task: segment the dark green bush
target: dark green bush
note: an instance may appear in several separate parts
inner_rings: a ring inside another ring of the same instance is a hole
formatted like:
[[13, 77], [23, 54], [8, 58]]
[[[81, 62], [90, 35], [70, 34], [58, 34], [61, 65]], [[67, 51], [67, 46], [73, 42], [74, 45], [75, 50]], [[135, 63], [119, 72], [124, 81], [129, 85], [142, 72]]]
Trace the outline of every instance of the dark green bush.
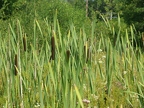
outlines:
[[19, 0], [1, 0], [0, 3], [0, 19], [6, 20], [7, 18], [8, 20], [9, 16], [10, 18], [15, 8], [13, 5], [15, 5], [13, 4]]
[[35, 2], [30, 2], [20, 3], [24, 5], [18, 6], [21, 8], [18, 8], [18, 12], [19, 13], [15, 14], [18, 18], [20, 18], [22, 23], [28, 28], [33, 26], [33, 21], [34, 19], [38, 19], [38, 20], [42, 21], [46, 18], [48, 19], [49, 23], [53, 24], [53, 18], [57, 9], [57, 18], [60, 24], [60, 25], [62, 32], [66, 32], [69, 27], [71, 21], [72, 22], [73, 22], [77, 29], [82, 28], [84, 24], [88, 23], [87, 18], [85, 16], [85, 10], [79, 9], [74, 7], [70, 4], [69, 3], [56, 0], [55, 1], [51, 0], [50, 1], [44, 0], [39, 0]]

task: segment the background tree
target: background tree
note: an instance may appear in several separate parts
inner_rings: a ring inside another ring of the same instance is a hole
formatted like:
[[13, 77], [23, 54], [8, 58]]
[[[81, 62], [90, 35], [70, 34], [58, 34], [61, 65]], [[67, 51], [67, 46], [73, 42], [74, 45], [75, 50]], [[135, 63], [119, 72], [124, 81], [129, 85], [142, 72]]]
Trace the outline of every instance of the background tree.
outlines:
[[12, 13], [15, 8], [13, 5], [15, 5], [13, 4], [19, 0], [1, 0], [0, 3], [0, 19], [4, 19], [4, 20], [8, 18], [12, 15]]
[[106, 17], [110, 19], [112, 19], [117, 16], [117, 13], [119, 13], [121, 9], [121, 5], [120, 7], [121, 3], [117, 0], [89, 0], [89, 17], [95, 17], [99, 19], [99, 14], [102, 14]]
[[144, 1], [142, 0], [124, 0], [123, 4], [124, 3], [123, 17], [126, 23], [130, 25], [133, 24], [134, 24], [137, 30], [141, 32], [143, 32], [144, 30]]

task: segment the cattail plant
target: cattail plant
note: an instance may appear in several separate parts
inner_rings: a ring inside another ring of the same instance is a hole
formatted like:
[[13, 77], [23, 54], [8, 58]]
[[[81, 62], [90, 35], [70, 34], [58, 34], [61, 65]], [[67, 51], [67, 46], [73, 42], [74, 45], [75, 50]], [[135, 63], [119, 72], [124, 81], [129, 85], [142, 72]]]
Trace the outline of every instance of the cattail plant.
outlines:
[[15, 66], [14, 64], [15, 68], [15, 74], [14, 72], [15, 76], [16, 76], [18, 72], [17, 68], [18, 70], [18, 57], [16, 53], [15, 55]]
[[54, 36], [52, 36], [51, 41], [51, 58], [50, 59], [54, 60], [55, 58], [55, 40]]
[[27, 48], [26, 41], [26, 35], [24, 35], [23, 40], [23, 44], [24, 50], [26, 53], [26, 46]]

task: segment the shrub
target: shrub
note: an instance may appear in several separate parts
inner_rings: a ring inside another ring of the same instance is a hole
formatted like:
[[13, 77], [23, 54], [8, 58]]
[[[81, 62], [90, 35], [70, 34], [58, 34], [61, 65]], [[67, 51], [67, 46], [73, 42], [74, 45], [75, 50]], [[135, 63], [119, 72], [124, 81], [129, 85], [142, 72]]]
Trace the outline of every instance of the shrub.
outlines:
[[13, 11], [14, 11], [15, 7], [13, 6], [15, 2], [19, 1], [17, 0], [1, 0], [0, 3], [0, 19], [6, 20], [7, 19], [11, 16]]
[[57, 18], [60, 24], [60, 26], [62, 30], [62, 32], [65, 32], [68, 28], [71, 20], [78, 29], [82, 27], [87, 21], [86, 17], [85, 16], [85, 11], [81, 9], [75, 8], [70, 4], [69, 3], [56, 0], [50, 0], [49, 2], [46, 0], [39, 0], [35, 2], [30, 2], [21, 3], [24, 5], [18, 7], [21, 7], [18, 12], [16, 16], [19, 16], [17, 17], [22, 19], [21, 20], [25, 26], [29, 26], [33, 25], [33, 21], [35, 18], [42, 21], [46, 18], [48, 19], [49, 23], [53, 24], [53, 18], [57, 9]]

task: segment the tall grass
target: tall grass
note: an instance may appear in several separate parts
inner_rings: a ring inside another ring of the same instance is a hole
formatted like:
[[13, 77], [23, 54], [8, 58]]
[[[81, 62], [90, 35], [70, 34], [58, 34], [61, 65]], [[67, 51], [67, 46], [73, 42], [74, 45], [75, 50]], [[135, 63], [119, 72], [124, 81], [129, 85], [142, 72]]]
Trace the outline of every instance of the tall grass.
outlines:
[[[61, 30], [58, 21], [55, 15], [53, 27], [50, 26], [47, 20], [44, 21], [47, 28], [47, 33], [48, 37], [43, 42], [42, 40], [39, 46], [39, 39], [44, 38], [45, 34], [41, 25], [38, 20], [34, 19], [33, 40], [28, 46], [28, 38], [22, 28], [19, 20], [17, 19], [16, 28], [11, 24], [8, 25], [8, 29], [5, 35], [9, 38], [1, 39], [0, 46], [0, 72], [1, 70], [0, 81], [1, 84], [0, 89], [0, 106], [2, 107], [9, 108], [13, 107], [30, 108], [38, 107], [43, 108], [70, 108], [101, 107], [99, 108], [109, 107], [114, 108], [119, 107], [123, 108], [128, 107], [132, 107], [136, 108], [144, 106], [143, 99], [144, 97], [143, 92], [144, 78], [143, 53], [132, 46], [133, 44], [133, 39], [135, 39], [135, 35], [131, 26], [131, 34], [129, 35], [126, 29], [125, 36], [121, 36], [121, 30], [120, 19], [118, 19], [118, 25], [119, 29], [116, 39], [115, 46], [109, 37], [105, 38], [104, 34], [101, 31], [101, 38], [98, 39], [97, 35], [94, 33], [97, 26], [94, 20], [92, 23], [91, 30], [91, 35], [89, 36], [86, 35], [84, 28], [79, 31], [81, 32], [77, 33], [73, 24], [70, 25], [70, 29], [66, 35], [61, 34]], [[103, 18], [107, 27], [109, 28], [108, 30], [113, 33], [115, 32], [115, 28], [113, 28], [107, 19]], [[40, 35], [36, 35], [39, 30]], [[128, 41], [131, 37], [132, 41]]]

